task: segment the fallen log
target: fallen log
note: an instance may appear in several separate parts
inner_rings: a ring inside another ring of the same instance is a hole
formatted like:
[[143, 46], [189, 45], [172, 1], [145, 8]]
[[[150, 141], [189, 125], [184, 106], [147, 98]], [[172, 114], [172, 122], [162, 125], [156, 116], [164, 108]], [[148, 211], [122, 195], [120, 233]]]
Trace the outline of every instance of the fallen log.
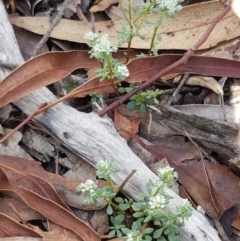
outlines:
[[[120, 184], [134, 168], [138, 171], [135, 174], [129, 181], [124, 189], [127, 195], [137, 200], [141, 192], [145, 192], [145, 185], [148, 179], [156, 180], [157, 178], [155, 174], [147, 168], [145, 164], [130, 150], [125, 140], [120, 137], [111, 120], [107, 117], [100, 118], [96, 113], [92, 113], [88, 114], [80, 112], [64, 103], [61, 103], [34, 118], [35, 121], [49, 131], [53, 136], [61, 141], [64, 145], [94, 166], [97, 162], [108, 159], [112, 159], [121, 170], [118, 174], [113, 175], [113, 182]], [[12, 27], [10, 24], [2, 1], [0, 1], [0, 48], [2, 52], [2, 56], [5, 57], [1, 72], [3, 76], [10, 72], [9, 67], [22, 64], [23, 60], [16, 41]], [[180, 239], [186, 241], [194, 240], [198, 241], [209, 240], [216, 241], [220, 240], [216, 231], [204, 216], [196, 211], [194, 211], [192, 216], [185, 222], [185, 226], [180, 231]], [[13, 103], [22, 110], [25, 114], [29, 115], [43, 103], [49, 103], [57, 98], [46, 88], [42, 88]], [[166, 193], [173, 197], [169, 207], [171, 209], [182, 203], [182, 199], [176, 194], [172, 190], [168, 189]]]

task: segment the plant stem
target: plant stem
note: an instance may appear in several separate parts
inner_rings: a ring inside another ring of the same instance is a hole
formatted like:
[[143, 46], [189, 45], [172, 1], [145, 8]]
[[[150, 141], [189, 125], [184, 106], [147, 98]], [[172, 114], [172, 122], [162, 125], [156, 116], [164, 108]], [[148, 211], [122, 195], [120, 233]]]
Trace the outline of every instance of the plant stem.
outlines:
[[98, 112], [98, 116], [102, 116], [113, 109], [120, 105], [133, 96], [133, 95], [149, 86], [155, 81], [165, 74], [178, 67], [178, 66], [186, 64], [188, 60], [195, 52], [207, 39], [217, 24], [231, 9], [231, 5], [227, 4], [221, 13], [216, 17], [215, 17], [210, 25], [199, 41], [182, 56], [182, 58], [165, 68], [160, 71], [155, 75], [149, 79], [148, 79], [141, 85], [132, 91], [128, 93], [120, 98], [118, 100], [102, 110]]
[[129, 13], [128, 19], [127, 21], [131, 31], [131, 37], [128, 43], [127, 53], [126, 60], [126, 65], [129, 61], [130, 57], [131, 45], [133, 37], [133, 30], [132, 17], [132, 13], [131, 0], [128, 0], [128, 15]]

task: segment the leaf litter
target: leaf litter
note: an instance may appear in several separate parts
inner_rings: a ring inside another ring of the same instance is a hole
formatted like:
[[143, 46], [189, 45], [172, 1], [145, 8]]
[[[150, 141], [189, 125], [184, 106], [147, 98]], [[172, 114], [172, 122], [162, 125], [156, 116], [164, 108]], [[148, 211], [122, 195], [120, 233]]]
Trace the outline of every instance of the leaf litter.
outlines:
[[[156, 121], [163, 124], [159, 119], [151, 117], [151, 113], [144, 117], [140, 113], [129, 114], [126, 110], [123, 116], [119, 117], [119, 113], [114, 113], [115, 123], [120, 122], [116, 128], [123, 132], [135, 129], [134, 134], [128, 135], [141, 144], [158, 159], [166, 158], [168, 162], [179, 174], [179, 181], [193, 201], [195, 205], [201, 206], [212, 218], [220, 218], [229, 211], [234, 220], [228, 220], [226, 233], [231, 235], [228, 222], [232, 222], [232, 226], [235, 233], [240, 229], [238, 207], [239, 199], [237, 192], [240, 172], [232, 160], [224, 163], [231, 171], [216, 162], [209, 162], [205, 153], [205, 159], [200, 160], [198, 153], [188, 142], [165, 138], [159, 144], [150, 147], [142, 143], [136, 136], [141, 120], [148, 118], [147, 139], [156, 138], [156, 133], [151, 133], [152, 122]], [[44, 171], [38, 163], [17, 157], [0, 155], [0, 166], [1, 190], [8, 198], [15, 197], [11, 202], [15, 208], [20, 201], [19, 213], [23, 206], [28, 209], [32, 216], [24, 217], [25, 221], [37, 218], [51, 221], [53, 230], [67, 230], [64, 236], [58, 236], [60, 240], [65, 238], [67, 232], [68, 240], [100, 240], [95, 231], [73, 215], [67, 204], [67, 197], [62, 201], [61, 195], [56, 193], [52, 185], [60, 186], [66, 190], [74, 192], [81, 179], [75, 179], [63, 178], [56, 174], [51, 174]], [[15, 70], [0, 83], [0, 102], [3, 107], [37, 89], [59, 81], [77, 69], [91, 70], [99, 67], [99, 63], [89, 58], [89, 54], [85, 51], [71, 51], [69, 52], [55, 52], [43, 54], [30, 60]], [[239, 30], [234, 13], [229, 13], [215, 30], [211, 38], [203, 45], [203, 49], [207, 49], [223, 41], [231, 39], [224, 49], [231, 57], [222, 59], [212, 57], [219, 53], [219, 47], [197, 56], [193, 56], [186, 64], [175, 69], [172, 73], [177, 74], [189, 73], [194, 74], [187, 80], [186, 85], [196, 85], [209, 89], [212, 93], [219, 94], [225, 92], [222, 84], [212, 77], [226, 77], [234, 79], [240, 77], [238, 55], [235, 42], [231, 40], [240, 35]], [[189, 49], [209, 22], [204, 19], [217, 14], [222, 6], [217, 0], [186, 7], [179, 15], [176, 20], [164, 23], [162, 30], [163, 40], [157, 48], [162, 49]], [[149, 78], [157, 72], [177, 60], [181, 56], [174, 54], [165, 54], [157, 57], [145, 58], [134, 58], [127, 64], [131, 74], [125, 81], [129, 83], [141, 83]], [[84, 43], [83, 35], [90, 29], [90, 24], [68, 20], [62, 20], [51, 36], [55, 38], [75, 42]], [[100, 93], [106, 95], [115, 93], [112, 87], [108, 82], [99, 82], [98, 78], [93, 77], [81, 86], [70, 92], [69, 97], [84, 97], [89, 94]], [[15, 17], [10, 19], [14, 25], [38, 34], [44, 34], [49, 26], [49, 18], [32, 17]], [[0, 228], [9, 234], [8, 226], [15, 232], [23, 232], [22, 236], [36, 237], [41, 238], [45, 236], [39, 230], [35, 231], [23, 225], [19, 225], [19, 216], [12, 217], [11, 210], [1, 216], [3, 226]], [[212, 106], [208, 104], [217, 104], [211, 96], [206, 105], [178, 107], [184, 113], [190, 113], [195, 116], [200, 116], [198, 109], [202, 107], [201, 116], [211, 119], [222, 119], [220, 106]], [[111, 28], [117, 28], [120, 20], [114, 20], [109, 22], [96, 22], [96, 28], [105, 33], [111, 33], [110, 38], [114, 44], [117, 40]], [[228, 106], [228, 122], [232, 120], [238, 124], [240, 119], [234, 115], [238, 106]], [[92, 9], [92, 13], [104, 10], [116, 1], [103, 1]], [[149, 42], [133, 41], [133, 48], [149, 49]], [[168, 88], [177, 84], [170, 79], [166, 81], [158, 81], [158, 85], [163, 86], [168, 82]], [[213, 149], [216, 153], [218, 149], [208, 146], [207, 151], [210, 155]], [[186, 136], [179, 128], [175, 128], [176, 134]], [[228, 154], [228, 159], [238, 160], [236, 156]], [[222, 161], [227, 159], [221, 158], [223, 153], [219, 152], [218, 160]], [[122, 118], [129, 120], [129, 115], [133, 115], [130, 121], [123, 122]], [[228, 35], [221, 32], [227, 26]], [[200, 17], [196, 18], [197, 10], [201, 13]], [[12, 241], [17, 234], [11, 233]], [[89, 210], [98, 210], [93, 205]], [[71, 30], [63, 33], [66, 29]], [[227, 134], [223, 138], [228, 138]]]

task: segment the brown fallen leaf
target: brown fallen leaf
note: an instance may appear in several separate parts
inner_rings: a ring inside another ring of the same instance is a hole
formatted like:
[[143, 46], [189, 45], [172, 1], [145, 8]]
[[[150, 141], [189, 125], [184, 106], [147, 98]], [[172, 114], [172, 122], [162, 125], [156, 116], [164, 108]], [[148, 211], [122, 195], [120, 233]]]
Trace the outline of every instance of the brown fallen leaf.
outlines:
[[119, 108], [123, 109], [124, 107], [124, 112], [129, 112], [131, 111], [127, 110], [127, 107], [123, 105], [123, 106], [114, 109], [114, 123], [116, 128], [121, 136], [128, 141], [130, 138], [130, 136], [124, 131], [128, 131], [135, 134], [138, 132], [139, 127], [141, 120], [142, 119], [133, 119], [129, 118], [122, 114], [122, 111], [119, 111]]
[[112, 5], [119, 2], [118, 0], [101, 0], [101, 1], [97, 3], [97, 4], [92, 7], [91, 7], [89, 11], [93, 13], [96, 12], [103, 11]]
[[[203, 76], [193, 75], [195, 76], [190, 76], [185, 83], [187, 85], [201, 86], [207, 88], [211, 90], [217, 94], [219, 94], [223, 95], [223, 90], [221, 85], [212, 77]], [[181, 79], [178, 79], [173, 82], [175, 83], [179, 83], [179, 80]]]
[[[14, 176], [13, 172], [6, 171], [6, 173], [9, 178], [11, 177], [11, 183], [15, 185], [22, 185], [23, 187], [27, 186], [29, 188], [31, 187], [31, 183], [23, 178], [19, 177], [16, 172], [19, 172], [28, 177], [28, 175], [39, 177], [39, 180], [43, 179], [52, 184], [58, 192], [58, 194], [68, 205], [86, 210], [98, 210], [103, 208], [106, 206], [106, 202], [100, 202], [98, 207], [91, 205], [87, 206], [83, 203], [85, 199], [84, 197], [76, 195], [76, 189], [79, 184], [83, 182], [81, 179], [77, 179], [65, 178], [59, 175], [46, 172], [41, 166], [42, 163], [14, 156], [0, 155], [0, 166], [8, 167], [13, 169], [18, 165], [18, 171], [17, 169]], [[101, 188], [107, 185], [107, 182], [99, 179], [98, 184], [100, 188]], [[55, 195], [55, 191], [51, 191], [51, 196]], [[37, 191], [38, 189], [33, 188], [34, 191]], [[60, 202], [60, 206], [63, 206]], [[42, 185], [45, 186], [45, 184]]]
[[40, 238], [43, 237], [43, 236], [29, 228], [17, 222], [13, 219], [9, 217], [4, 214], [0, 213], [0, 229], [7, 235], [3, 237], [13, 237], [17, 236], [22, 237], [20, 236], [29, 237], [36, 237]]
[[27, 221], [30, 220], [45, 220], [45, 217], [43, 216], [35, 210], [32, 209], [23, 202], [20, 201], [13, 198], [9, 198], [5, 197], [4, 198], [0, 198], [0, 213], [4, 214], [18, 222], [21, 221], [21, 220], [18, 215], [14, 212], [12, 208], [9, 204], [11, 204], [15, 208], [22, 219]]
[[[193, 43], [197, 42], [215, 17], [222, 11], [224, 7], [222, 3], [218, 1], [210, 1], [185, 7], [184, 6], [183, 10], [177, 13], [175, 19], [171, 18], [163, 22], [158, 32], [162, 37], [162, 41], [156, 41], [155, 45], [156, 49], [184, 49], [186, 50], [192, 47]], [[208, 39], [200, 48], [205, 49], [214, 46], [223, 41], [235, 38], [240, 35], [239, 20], [232, 11], [230, 12], [219, 22]], [[62, 19], [52, 32], [51, 37], [75, 42], [86, 43], [86, 39], [83, 36], [91, 30], [91, 23], [85, 23], [78, 21]], [[46, 17], [14, 17], [10, 19], [12, 24], [43, 36], [50, 26], [50, 19]], [[120, 24], [122, 20], [98, 22], [95, 23], [97, 33], [108, 34], [112, 43], [117, 46], [118, 40], [116, 30], [120, 28]], [[147, 41], [137, 38], [133, 38], [131, 47], [139, 49], [149, 49], [149, 48], [154, 26], [143, 24], [139, 33], [144, 36], [146, 36]], [[159, 16], [155, 15], [149, 15], [148, 19], [153, 22], [158, 21]], [[126, 44], [121, 47], [127, 47], [127, 44]]]
[[98, 235], [87, 225], [67, 210], [54, 202], [48, 199], [44, 198], [33, 192], [21, 187], [15, 185], [11, 185], [5, 173], [0, 168], [0, 189], [7, 193], [14, 193], [19, 195], [24, 202], [32, 208], [36, 210], [50, 220], [62, 226], [71, 230], [76, 234], [84, 241], [100, 241]]
[[[97, 66], [100, 67], [100, 63], [95, 60], [89, 58], [89, 54], [83, 51], [71, 51], [69, 52], [53, 52], [40, 55], [28, 61], [12, 72], [0, 83], [0, 107], [20, 98], [37, 89], [57, 81], [65, 77], [77, 68], [89, 68]], [[194, 73], [203, 75], [218, 76], [226, 76], [234, 78], [240, 78], [240, 62], [231, 60], [200, 56], [192, 56], [185, 65], [180, 66], [168, 73]], [[179, 55], [161, 55], [156, 57], [152, 57], [138, 58], [134, 59], [127, 64], [130, 74], [126, 81], [132, 83], [145, 81], [160, 71], [178, 60], [183, 56]], [[92, 93], [110, 93], [114, 92], [111, 81], [102, 81], [100, 82], [98, 78], [94, 78], [71, 92], [58, 101], [71, 97], [82, 97]], [[117, 79], [113, 81], [117, 84]]]

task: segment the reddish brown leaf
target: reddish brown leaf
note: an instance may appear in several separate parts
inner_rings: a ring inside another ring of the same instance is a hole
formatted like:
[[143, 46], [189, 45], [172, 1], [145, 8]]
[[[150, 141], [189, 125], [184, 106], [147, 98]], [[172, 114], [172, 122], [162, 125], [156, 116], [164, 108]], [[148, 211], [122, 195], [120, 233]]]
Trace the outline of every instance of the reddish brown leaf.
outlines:
[[5, 236], [13, 237], [17, 236], [22, 237], [20, 236], [31, 237], [37, 237], [41, 238], [42, 236], [36, 232], [29, 228], [17, 222], [11, 218], [1, 213], [0, 214], [0, 229], [7, 235]]
[[81, 68], [89, 68], [101, 65], [96, 60], [89, 58], [89, 54], [83, 51], [71, 51], [67, 52], [53, 52], [40, 55], [28, 61], [15, 70], [3, 80], [0, 84], [0, 99], [1, 101], [0, 108], [8, 103], [20, 98], [35, 90], [39, 88], [50, 84], [60, 80], [65, 77], [69, 74], [76, 69]]
[[[127, 131], [135, 134], [138, 132], [139, 126], [141, 119], [132, 119], [127, 117], [123, 114], [122, 113], [131, 111], [127, 110], [126, 106], [123, 105], [118, 108], [115, 108], [114, 111], [114, 122], [115, 126], [118, 131], [120, 135], [128, 141], [130, 138], [130, 136], [124, 131]], [[118, 110], [121, 108], [121, 111]]]
[[23, 158], [13, 156], [1, 155], [0, 156], [0, 164], [5, 165], [9, 167], [14, 168], [18, 167], [18, 171], [31, 174], [38, 176], [51, 183], [52, 184], [56, 184], [68, 189], [69, 190], [75, 192], [77, 187], [82, 181], [81, 179], [73, 179], [67, 178], [67, 179], [63, 177], [62, 176], [47, 172], [43, 169], [40, 162], [37, 162], [32, 160], [28, 160]]
[[4, 172], [0, 168], [0, 189], [6, 192], [12, 192], [18, 194], [27, 205], [36, 210], [42, 214], [50, 220], [62, 226], [71, 230], [77, 234], [83, 241], [100, 241], [99, 236], [86, 224], [73, 215], [72, 213], [58, 205], [54, 202], [48, 199], [42, 197], [33, 192], [21, 187], [14, 185], [10, 184], [7, 177]]
[[[19, 222], [23, 220], [29, 221], [27, 220], [45, 220], [45, 217], [44, 217], [39, 213], [37, 211], [30, 208], [25, 203], [13, 198], [9, 198], [3, 197], [5, 198], [0, 198], [0, 213], [4, 214], [18, 222]], [[12, 206], [14, 207], [18, 214], [17, 216], [16, 212], [13, 210]]]
[[[200, 56], [192, 56], [189, 60], [185, 65], [180, 66], [168, 73], [193, 73], [201, 75], [212, 76], [226, 76], [235, 78], [240, 77], [240, 62], [238, 61], [229, 60], [217, 58]], [[136, 58], [129, 62], [127, 66], [129, 70], [130, 74], [126, 81], [130, 83], [134, 83], [146, 81], [154, 75], [163, 69], [177, 61], [183, 56], [179, 55], [173, 55], [170, 54], [166, 55], [162, 55], [155, 57]], [[112, 84], [111, 81], [105, 81], [99, 82], [99, 78], [95, 78], [90, 80], [83, 85], [78, 87], [70, 93], [71, 96], [82, 97], [90, 93], [109, 93], [113, 92]], [[115, 83], [119, 82], [116, 79], [114, 82]]]
[[[0, 107], [20, 98], [37, 89], [62, 79], [76, 69], [81, 68], [85, 68], [89, 69], [95, 67], [100, 67], [100, 64], [95, 60], [89, 58], [89, 54], [83, 51], [71, 51], [69, 52], [54, 52], [43, 54], [28, 61], [14, 71], [0, 83]], [[211, 57], [192, 56], [186, 64], [175, 69], [170, 73], [182, 73], [186, 72], [214, 76], [225, 76], [239, 78], [240, 76], [240, 62], [231, 60], [220, 59]], [[181, 55], [161, 55], [161, 56], [146, 58], [138, 58], [131, 61], [128, 65], [130, 76], [125, 80], [129, 82], [140, 82], [145, 81], [164, 68], [173, 63], [181, 58]], [[94, 78], [82, 86], [74, 90], [70, 95], [73, 96], [84, 96], [91, 93], [109, 93], [113, 92], [112, 83], [108, 81], [99, 82], [99, 79]]]

